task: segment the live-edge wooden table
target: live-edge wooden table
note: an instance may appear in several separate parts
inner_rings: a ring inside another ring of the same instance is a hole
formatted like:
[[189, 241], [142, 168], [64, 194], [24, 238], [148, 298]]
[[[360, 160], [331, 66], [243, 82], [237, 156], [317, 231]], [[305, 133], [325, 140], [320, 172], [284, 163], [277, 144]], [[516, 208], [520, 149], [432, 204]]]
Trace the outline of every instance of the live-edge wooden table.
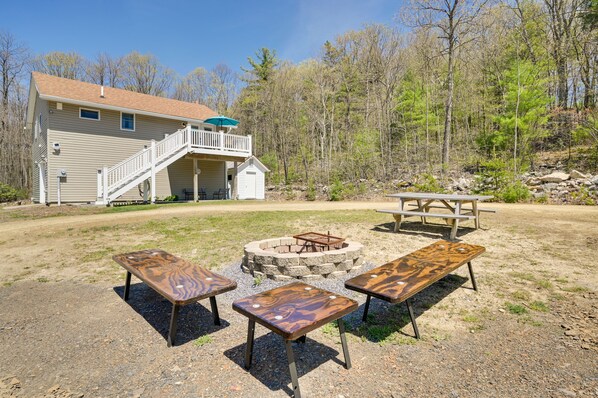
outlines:
[[178, 313], [181, 306], [196, 302], [209, 297], [215, 325], [221, 325], [215, 296], [228, 291], [233, 290], [237, 287], [236, 282], [161, 250], [153, 249], [140, 251], [121, 254], [113, 256], [113, 260], [122, 266], [127, 272], [123, 299], [128, 301], [131, 273], [137, 277], [173, 304], [167, 342], [168, 347], [174, 345], [177, 325]]
[[420, 339], [420, 336], [410, 302], [410, 298], [447, 275], [467, 262], [473, 287], [477, 292], [477, 287], [472, 267], [471, 260], [485, 252], [485, 248], [481, 246], [452, 242], [441, 240], [407, 255], [399, 258], [346, 281], [345, 288], [356, 291], [367, 295], [362, 321], [366, 322], [371, 296], [392, 303], [400, 303], [405, 301], [416, 337]]
[[255, 326], [256, 322], [282, 336], [285, 344], [294, 394], [296, 398], [301, 398], [293, 350], [291, 342], [296, 339], [305, 342], [305, 334], [337, 319], [345, 361], [345, 366], [348, 370], [351, 366], [345, 332], [343, 316], [356, 310], [358, 306], [357, 302], [341, 295], [317, 288], [301, 282], [296, 282], [238, 300], [233, 303], [233, 309], [249, 318], [245, 362], [245, 368], [249, 369], [251, 365]]

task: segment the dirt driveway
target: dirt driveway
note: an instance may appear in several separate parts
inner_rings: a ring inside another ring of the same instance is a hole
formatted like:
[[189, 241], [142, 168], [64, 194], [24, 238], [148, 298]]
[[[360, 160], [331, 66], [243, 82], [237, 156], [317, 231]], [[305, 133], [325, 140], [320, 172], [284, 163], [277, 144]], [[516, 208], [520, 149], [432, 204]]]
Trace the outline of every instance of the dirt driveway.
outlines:
[[[324, 202], [308, 203], [265, 203], [257, 203], [156, 209], [139, 212], [60, 217], [1, 223], [0, 228], [0, 359], [0, 396], [39, 397], [286, 397], [291, 391], [283, 343], [263, 328], [257, 328], [253, 370], [247, 372], [242, 368], [247, 320], [231, 310], [232, 296], [223, 295], [219, 302], [222, 326], [211, 325], [208, 302], [185, 306], [180, 314], [179, 345], [169, 349], [165, 342], [170, 306], [140, 282], [133, 285], [130, 302], [122, 302], [122, 271], [109, 260], [111, 252], [138, 245], [162, 243], [166, 249], [193, 259], [195, 243], [230, 220], [245, 229], [247, 220], [263, 222], [264, 234], [301, 228], [331, 228], [365, 244], [366, 261], [376, 265], [426, 245], [446, 235], [448, 228], [407, 222], [403, 234], [390, 233], [391, 218], [365, 210], [388, 207], [389, 203]], [[306, 397], [598, 397], [598, 259], [598, 208], [581, 206], [492, 205], [499, 212], [485, 216], [480, 230], [465, 229], [460, 239], [487, 247], [488, 252], [474, 263], [480, 292], [471, 291], [465, 268], [419, 295], [414, 305], [423, 340], [411, 339], [412, 330], [403, 307], [373, 302], [371, 323], [364, 325], [359, 321], [363, 307], [348, 317], [349, 346], [354, 368], [345, 371], [337, 328], [327, 327], [309, 334], [307, 344], [295, 346], [301, 387]], [[187, 230], [189, 217], [207, 233], [182, 241], [171, 229]], [[233, 253], [221, 269], [235, 269], [241, 256]], [[88, 276], [90, 264], [94, 265], [93, 279]], [[339, 293], [349, 295], [340, 282]], [[236, 237], [218, 236], [222, 242]]]

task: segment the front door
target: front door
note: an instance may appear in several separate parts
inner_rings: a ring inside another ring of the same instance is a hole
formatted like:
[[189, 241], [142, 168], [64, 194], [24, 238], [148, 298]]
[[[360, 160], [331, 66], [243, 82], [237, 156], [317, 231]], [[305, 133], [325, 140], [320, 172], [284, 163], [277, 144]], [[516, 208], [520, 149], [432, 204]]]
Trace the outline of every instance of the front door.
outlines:
[[249, 172], [249, 170], [246, 174], [246, 197], [249, 199], [255, 199], [256, 197], [256, 172]]

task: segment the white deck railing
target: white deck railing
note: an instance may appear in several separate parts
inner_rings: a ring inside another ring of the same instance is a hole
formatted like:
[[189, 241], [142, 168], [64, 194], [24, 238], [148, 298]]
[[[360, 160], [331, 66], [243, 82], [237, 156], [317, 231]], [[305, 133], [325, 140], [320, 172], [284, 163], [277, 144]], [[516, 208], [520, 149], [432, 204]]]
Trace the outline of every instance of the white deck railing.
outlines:
[[[187, 148], [185, 152], [226, 155], [240, 157], [247, 157], [251, 156], [252, 143], [251, 136], [243, 136], [193, 129], [189, 125], [185, 129], [181, 129], [158, 142], [152, 140], [150, 147], [142, 150], [128, 158], [109, 168], [105, 167], [98, 171], [98, 199], [102, 199], [103, 204], [115, 199], [111, 196], [118, 191], [122, 191], [125, 185], [137, 184], [136, 179], [148, 178], [146, 174], [151, 171], [153, 183], [155, 180], [156, 166], [160, 165], [178, 153], [177, 159], [171, 159], [168, 164], [181, 157], [182, 148]], [[153, 192], [155, 190], [155, 183], [151, 186]], [[152, 198], [156, 195], [152, 192]]]
[[191, 147], [224, 151], [246, 153], [249, 157], [251, 154], [251, 136], [243, 136], [228, 134], [221, 132], [214, 132], [202, 130], [190, 129], [191, 139]]

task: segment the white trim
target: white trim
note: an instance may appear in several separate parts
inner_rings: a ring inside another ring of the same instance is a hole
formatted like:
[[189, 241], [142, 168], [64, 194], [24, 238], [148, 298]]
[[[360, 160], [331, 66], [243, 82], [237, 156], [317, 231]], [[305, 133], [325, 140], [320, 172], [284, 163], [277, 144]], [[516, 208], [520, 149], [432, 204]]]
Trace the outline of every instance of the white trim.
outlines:
[[100, 104], [94, 102], [74, 100], [55, 96], [43, 95], [40, 94], [39, 98], [44, 100], [72, 104], [84, 107], [100, 107], [100, 109], [120, 111], [124, 111], [126, 113], [133, 113], [143, 115], [169, 119], [180, 121], [190, 121], [194, 123], [203, 123], [203, 120], [199, 119], [189, 119], [185, 117], [163, 114], [157, 112], [145, 111], [137, 109], [115, 106]]
[[[125, 112], [120, 111], [120, 130], [124, 131], [135, 132], [136, 124], [136, 118], [135, 113]], [[126, 129], [122, 127], [122, 121], [123, 121], [122, 117], [123, 113], [125, 113], [133, 115], [133, 129]]]
[[[101, 111], [98, 109], [87, 108], [83, 107], [79, 107], [79, 118], [82, 119], [87, 120], [100, 121], [101, 119]], [[98, 113], [98, 117], [97, 119], [84, 117], [81, 116], [81, 112], [82, 110], [93, 111], [91, 112], [96, 112]]]

